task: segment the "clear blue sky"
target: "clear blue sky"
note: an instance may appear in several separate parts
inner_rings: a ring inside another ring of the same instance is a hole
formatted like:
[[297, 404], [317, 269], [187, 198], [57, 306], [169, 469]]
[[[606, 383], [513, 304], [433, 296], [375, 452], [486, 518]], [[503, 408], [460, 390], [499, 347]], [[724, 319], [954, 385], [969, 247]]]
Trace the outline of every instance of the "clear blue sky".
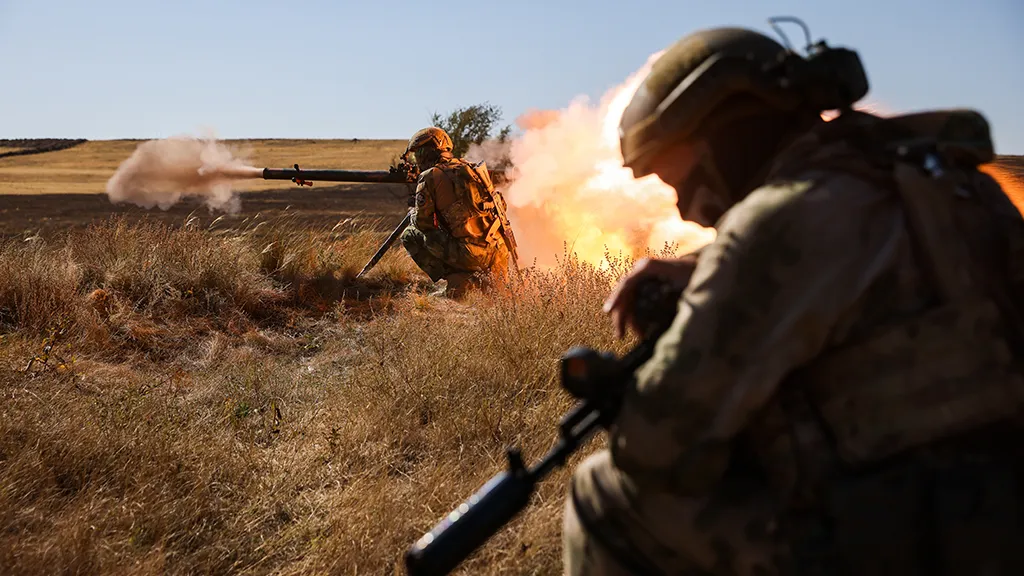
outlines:
[[[404, 138], [427, 123], [431, 112], [488, 101], [503, 108], [507, 122], [528, 108], [560, 108], [581, 93], [595, 98], [624, 79], [653, 53], [698, 27], [740, 25], [771, 32], [764, 19], [774, 15], [798, 15], [809, 24], [815, 37], [857, 49], [868, 69], [872, 98], [896, 110], [960, 106], [976, 107], [990, 119], [998, 153], [1024, 154], [1024, 0], [871, 0], [849, 1], [681, 0], [446, 2], [395, 0], [332, 1], [202, 0], [0, 0], [0, 137], [150, 138], [196, 132], [205, 125], [214, 128], [221, 137]], [[803, 42], [798, 28], [786, 25], [792, 39]]]

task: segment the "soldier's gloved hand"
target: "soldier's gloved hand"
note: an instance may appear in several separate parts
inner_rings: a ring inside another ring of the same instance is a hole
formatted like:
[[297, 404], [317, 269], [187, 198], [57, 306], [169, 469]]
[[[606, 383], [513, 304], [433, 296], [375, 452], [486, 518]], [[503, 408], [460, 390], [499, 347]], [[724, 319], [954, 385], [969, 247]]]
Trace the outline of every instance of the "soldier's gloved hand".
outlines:
[[632, 271], [620, 282], [607, 299], [604, 305], [604, 312], [610, 314], [618, 338], [624, 337], [628, 327], [638, 334], [642, 334], [642, 327], [638, 325], [634, 308], [637, 287], [647, 279], [657, 278], [672, 285], [678, 291], [682, 291], [686, 286], [696, 266], [697, 253], [690, 253], [681, 258], [672, 260], [650, 259], [645, 258], [639, 261]]
[[408, 198], [407, 203], [408, 208], [412, 208], [416, 206], [416, 196], [414, 195], [409, 195]]

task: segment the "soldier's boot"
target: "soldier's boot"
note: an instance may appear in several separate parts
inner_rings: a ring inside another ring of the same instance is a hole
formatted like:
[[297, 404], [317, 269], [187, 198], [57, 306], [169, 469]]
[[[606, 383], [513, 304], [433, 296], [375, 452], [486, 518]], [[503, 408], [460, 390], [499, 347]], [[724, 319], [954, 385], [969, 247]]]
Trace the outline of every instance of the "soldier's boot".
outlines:
[[441, 297], [445, 296], [447, 289], [447, 281], [442, 280], [437, 282], [433, 282], [428, 291], [428, 296], [434, 296]]
[[468, 292], [478, 287], [474, 274], [465, 272], [457, 272], [451, 274], [446, 277], [447, 285], [445, 296], [456, 300], [460, 300], [464, 298]]

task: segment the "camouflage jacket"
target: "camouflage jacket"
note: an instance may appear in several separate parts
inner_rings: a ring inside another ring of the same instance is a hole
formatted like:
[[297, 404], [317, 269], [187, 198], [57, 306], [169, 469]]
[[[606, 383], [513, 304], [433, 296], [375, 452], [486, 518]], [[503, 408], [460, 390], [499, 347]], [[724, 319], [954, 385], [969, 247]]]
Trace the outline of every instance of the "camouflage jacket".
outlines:
[[[845, 140], [820, 142], [815, 132], [793, 146], [788, 169], [781, 158], [774, 177], [730, 210], [721, 220], [716, 240], [701, 252], [694, 274], [679, 303], [674, 324], [658, 343], [655, 355], [639, 372], [610, 437], [612, 459], [633, 485], [682, 495], [707, 493], [726, 471], [737, 443], [751, 444], [783, 490], [795, 490], [795, 456], [775, 441], [790, 422], [780, 399], [798, 378], [836, 435], [838, 456], [854, 467], [1015, 413], [1021, 406], [1024, 390], [1011, 346], [1003, 336], [1010, 332], [1000, 309], [974, 289], [963, 268], [969, 264], [954, 224], [928, 214], [934, 246], [922, 246], [921, 233], [907, 223], [921, 220], [893, 179], [892, 164], [881, 163]], [[946, 179], [973, 195], [989, 195], [1003, 209], [1008, 203], [993, 180], [975, 169]], [[1015, 233], [1003, 263], [1019, 261], [1022, 240], [1019, 214], [1010, 206]], [[994, 221], [986, 215], [975, 221], [967, 236], [982, 236]], [[996, 242], [988, 252], [1005, 254], [1007, 247]], [[911, 178], [923, 178], [923, 170], [909, 170]], [[936, 204], [937, 194], [920, 205]]]

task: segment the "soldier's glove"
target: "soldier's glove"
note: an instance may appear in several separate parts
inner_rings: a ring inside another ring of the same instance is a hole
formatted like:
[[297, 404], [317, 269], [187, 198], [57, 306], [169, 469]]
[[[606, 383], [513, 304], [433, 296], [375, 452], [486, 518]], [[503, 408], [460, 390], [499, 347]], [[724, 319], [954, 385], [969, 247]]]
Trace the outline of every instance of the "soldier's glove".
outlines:
[[[611, 314], [617, 337], [624, 337], [627, 327], [633, 328], [640, 335], [647, 334], [651, 328], [649, 324], [653, 321], [667, 321], [669, 324], [676, 313], [676, 304], [696, 266], [697, 256], [695, 252], [674, 260], [643, 259], [619, 284], [605, 302], [604, 311]], [[647, 304], [657, 312], [649, 313], [645, 319], [639, 318], [637, 312], [638, 299], [656, 299], [660, 302]], [[639, 288], [652, 282], [658, 289], [645, 288], [645, 294], [640, 294]]]
[[677, 284], [653, 277], [644, 279], [635, 292], [632, 323], [641, 336], [645, 338], [658, 337], [666, 331], [672, 323], [677, 313], [678, 302], [685, 287]]

